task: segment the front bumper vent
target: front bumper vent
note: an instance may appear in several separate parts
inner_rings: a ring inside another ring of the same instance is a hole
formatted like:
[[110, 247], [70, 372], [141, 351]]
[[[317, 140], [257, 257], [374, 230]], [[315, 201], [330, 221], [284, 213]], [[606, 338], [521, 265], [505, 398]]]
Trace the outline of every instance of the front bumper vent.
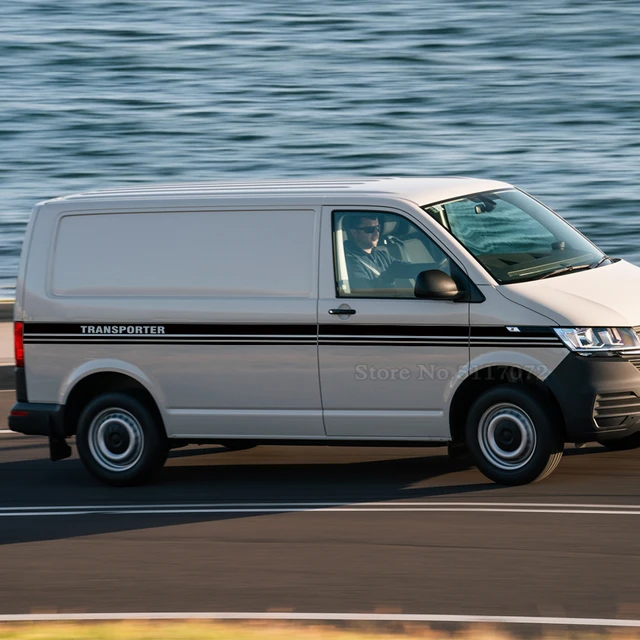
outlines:
[[640, 420], [640, 398], [633, 392], [601, 394], [596, 395], [594, 410], [594, 419], [598, 427], [602, 429], [624, 427], [631, 426]]
[[628, 354], [630, 355], [624, 355], [623, 358], [632, 364], [639, 370], [640, 370], [640, 354], [632, 354], [634, 355]]

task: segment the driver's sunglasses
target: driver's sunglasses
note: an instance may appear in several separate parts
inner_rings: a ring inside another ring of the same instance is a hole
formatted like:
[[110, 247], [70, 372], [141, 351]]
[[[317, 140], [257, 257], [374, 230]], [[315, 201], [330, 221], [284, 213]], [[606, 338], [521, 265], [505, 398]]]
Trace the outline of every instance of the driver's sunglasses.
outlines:
[[362, 231], [367, 234], [372, 234], [377, 231], [378, 232], [380, 232], [381, 227], [378, 223], [378, 225], [375, 225], [360, 227], [355, 228], [360, 231]]

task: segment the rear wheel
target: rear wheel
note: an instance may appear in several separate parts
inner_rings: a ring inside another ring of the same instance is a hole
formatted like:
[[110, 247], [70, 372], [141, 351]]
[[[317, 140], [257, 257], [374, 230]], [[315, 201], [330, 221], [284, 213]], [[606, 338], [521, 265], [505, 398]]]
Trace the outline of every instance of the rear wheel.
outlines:
[[503, 385], [489, 390], [481, 395], [473, 404], [468, 414], [466, 426], [466, 444], [478, 467], [484, 475], [498, 483], [509, 485], [519, 485], [541, 480], [552, 472], [559, 463], [563, 453], [563, 441], [559, 429], [555, 429], [553, 412], [548, 408], [545, 397], [534, 389], [520, 385]]
[[640, 447], [640, 431], [622, 438], [598, 441], [602, 445], [608, 449], [614, 451], [619, 451], [635, 449]]
[[89, 472], [101, 481], [112, 485], [121, 486], [137, 484], [147, 480], [162, 467], [167, 458], [169, 447], [164, 429], [144, 402], [125, 393], [107, 393], [94, 398], [84, 409], [79, 419], [76, 437], [76, 443], [81, 460]]

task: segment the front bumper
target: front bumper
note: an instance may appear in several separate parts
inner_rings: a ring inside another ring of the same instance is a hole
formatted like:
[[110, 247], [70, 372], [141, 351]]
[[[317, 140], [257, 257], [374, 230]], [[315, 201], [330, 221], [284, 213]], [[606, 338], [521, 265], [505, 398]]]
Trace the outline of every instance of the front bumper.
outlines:
[[640, 430], [640, 362], [628, 356], [582, 356], [571, 352], [545, 380], [546, 385], [559, 403], [567, 431], [567, 441], [584, 442], [611, 439], [618, 439], [634, 433]]

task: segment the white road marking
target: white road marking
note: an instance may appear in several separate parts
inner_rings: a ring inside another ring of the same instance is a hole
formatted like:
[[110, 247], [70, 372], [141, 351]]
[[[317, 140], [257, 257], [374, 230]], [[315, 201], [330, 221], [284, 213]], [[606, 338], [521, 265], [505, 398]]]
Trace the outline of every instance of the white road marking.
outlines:
[[181, 503], [114, 504], [100, 505], [54, 505], [14, 507], [0, 507], [0, 512], [6, 510], [71, 509], [140, 509], [207, 508], [279, 508], [283, 509], [304, 507], [309, 508], [336, 507], [346, 506], [355, 507], [465, 507], [535, 507], [571, 509], [621, 509], [640, 510], [640, 505], [620, 504], [559, 503], [497, 502], [432, 501], [427, 502], [423, 501], [393, 502], [373, 502], [349, 503], [345, 501], [319, 502], [255, 502]]
[[496, 624], [555, 625], [589, 627], [617, 627], [640, 628], [640, 620], [632, 619], [585, 618], [527, 616], [451, 615], [427, 614], [326, 613], [263, 612], [145, 612], [143, 613], [72, 613], [8, 614], [0, 615], [0, 622], [77, 621], [144, 620], [276, 620], [299, 621], [346, 621], [397, 622], [447, 623], [478, 624], [483, 623]]
[[8, 506], [0, 507], [0, 518], [15, 517], [40, 517], [96, 515], [161, 515], [256, 514], [308, 513], [363, 512], [431, 512], [563, 514], [594, 515], [640, 515], [640, 505], [598, 505], [547, 503], [506, 503], [440, 502], [380, 502], [347, 504], [338, 502], [292, 503], [225, 503], [179, 504], [80, 505]]

